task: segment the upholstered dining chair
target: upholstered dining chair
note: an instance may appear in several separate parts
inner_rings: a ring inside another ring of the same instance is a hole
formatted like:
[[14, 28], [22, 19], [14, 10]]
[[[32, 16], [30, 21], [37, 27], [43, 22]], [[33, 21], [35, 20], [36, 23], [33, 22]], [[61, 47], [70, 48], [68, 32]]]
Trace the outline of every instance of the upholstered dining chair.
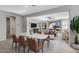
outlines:
[[11, 36], [13, 40], [12, 43], [12, 49], [14, 44], [15, 44], [15, 51], [17, 49], [17, 45], [19, 42], [19, 41], [15, 34], [11, 34], [13, 35]]
[[30, 49], [31, 50], [36, 53], [37, 51], [38, 53], [41, 48], [43, 53], [43, 45], [41, 43], [37, 43], [35, 39], [36, 38], [29, 38], [27, 39], [28, 43], [28, 53]]
[[20, 46], [24, 47], [23, 48], [23, 52], [25, 53], [25, 49], [28, 45], [27, 40], [24, 40], [26, 39], [22, 36], [18, 36], [20, 37], [18, 38], [20, 42], [19, 43], [18, 52], [20, 52]]

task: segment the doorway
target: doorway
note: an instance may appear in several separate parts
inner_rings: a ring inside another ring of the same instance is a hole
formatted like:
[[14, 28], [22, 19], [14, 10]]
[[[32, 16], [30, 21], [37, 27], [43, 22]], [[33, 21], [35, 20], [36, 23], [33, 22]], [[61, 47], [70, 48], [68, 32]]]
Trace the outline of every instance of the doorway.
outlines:
[[16, 34], [16, 17], [12, 16], [10, 16], [11, 20], [10, 26], [11, 24], [10, 32], [11, 30], [11, 35], [14, 34]]
[[12, 16], [8, 17], [6, 17], [6, 38], [9, 39], [12, 34], [16, 34], [16, 17]]
[[7, 39], [10, 38], [10, 17], [6, 17], [6, 37]]

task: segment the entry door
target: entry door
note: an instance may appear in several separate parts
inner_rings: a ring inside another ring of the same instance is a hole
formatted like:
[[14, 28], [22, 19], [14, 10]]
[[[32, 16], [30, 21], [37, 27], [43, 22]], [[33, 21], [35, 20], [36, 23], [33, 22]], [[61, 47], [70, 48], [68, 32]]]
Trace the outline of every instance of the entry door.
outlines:
[[16, 34], [16, 17], [11, 16], [11, 35], [14, 34]]
[[10, 18], [8, 17], [6, 17], [6, 35], [7, 39], [10, 38]]

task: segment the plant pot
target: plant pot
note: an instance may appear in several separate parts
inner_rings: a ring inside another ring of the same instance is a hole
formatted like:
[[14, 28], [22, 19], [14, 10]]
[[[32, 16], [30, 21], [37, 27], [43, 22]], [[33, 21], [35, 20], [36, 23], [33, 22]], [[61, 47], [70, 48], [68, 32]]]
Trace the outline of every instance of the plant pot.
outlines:
[[79, 33], [77, 33], [78, 42], [79, 44]]
[[79, 51], [79, 45], [77, 44], [72, 44], [72, 46], [74, 49], [78, 49]]

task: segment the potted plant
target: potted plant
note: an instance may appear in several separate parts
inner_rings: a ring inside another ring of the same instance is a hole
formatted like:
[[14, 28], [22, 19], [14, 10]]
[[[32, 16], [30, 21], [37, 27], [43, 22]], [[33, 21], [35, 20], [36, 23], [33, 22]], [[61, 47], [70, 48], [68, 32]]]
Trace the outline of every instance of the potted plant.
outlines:
[[71, 20], [71, 24], [70, 25], [71, 29], [73, 32], [76, 31], [75, 35], [76, 33], [75, 38], [75, 44], [78, 44], [79, 36], [79, 16], [75, 16], [77, 17], [73, 17], [73, 20]]
[[79, 42], [79, 16], [77, 16], [75, 22], [75, 27], [77, 34], [78, 40]]
[[73, 17], [73, 21], [72, 19], [71, 22], [70, 27], [75, 36], [75, 41], [73, 45], [72, 43], [72, 47], [76, 49], [79, 49], [79, 16]]

